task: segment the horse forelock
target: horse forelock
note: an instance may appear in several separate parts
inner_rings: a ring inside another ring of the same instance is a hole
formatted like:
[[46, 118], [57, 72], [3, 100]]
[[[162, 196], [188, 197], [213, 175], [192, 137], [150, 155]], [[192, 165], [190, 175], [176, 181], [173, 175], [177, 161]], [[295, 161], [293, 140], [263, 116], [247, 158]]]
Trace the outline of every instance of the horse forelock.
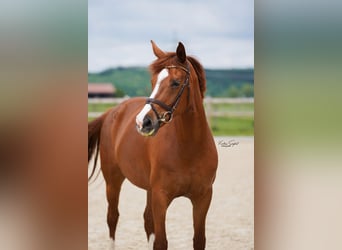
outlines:
[[[165, 57], [159, 58], [152, 63], [149, 68], [152, 75], [158, 75], [160, 71], [166, 67], [166, 66], [175, 65], [179, 64], [176, 53], [174, 52], [168, 52]], [[198, 60], [191, 56], [187, 56], [187, 60], [191, 65], [195, 72], [198, 80], [199, 88], [201, 93], [201, 97], [204, 98], [204, 96], [206, 89], [206, 82], [205, 71], [203, 67]]]

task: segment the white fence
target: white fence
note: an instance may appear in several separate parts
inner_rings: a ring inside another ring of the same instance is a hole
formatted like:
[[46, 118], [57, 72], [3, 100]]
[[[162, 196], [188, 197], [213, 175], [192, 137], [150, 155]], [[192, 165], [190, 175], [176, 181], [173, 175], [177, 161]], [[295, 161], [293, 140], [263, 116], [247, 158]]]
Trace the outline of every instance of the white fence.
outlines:
[[[208, 119], [212, 117], [254, 117], [254, 111], [238, 111], [240, 110], [232, 111], [217, 111], [213, 106], [217, 104], [243, 104], [254, 103], [254, 98], [213, 98], [207, 97], [204, 99], [204, 103]], [[116, 105], [129, 98], [93, 98], [88, 100], [88, 104], [111, 104]], [[103, 112], [88, 112], [88, 118], [92, 118], [100, 116]]]

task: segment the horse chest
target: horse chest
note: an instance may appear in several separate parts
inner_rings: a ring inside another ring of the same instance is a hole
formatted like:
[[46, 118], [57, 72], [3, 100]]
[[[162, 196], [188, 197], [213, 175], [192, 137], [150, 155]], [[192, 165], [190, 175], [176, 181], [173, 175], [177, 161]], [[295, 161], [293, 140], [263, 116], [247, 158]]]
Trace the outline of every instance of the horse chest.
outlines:
[[194, 157], [189, 156], [187, 157], [181, 157], [175, 158], [171, 161], [165, 161], [161, 159], [155, 162], [151, 170], [151, 186], [157, 185], [168, 191], [170, 195], [175, 197], [180, 196], [187, 196], [189, 197], [196, 193], [200, 193], [204, 190], [211, 186], [213, 182], [215, 177], [217, 163], [213, 162], [208, 162], [208, 158], [202, 156], [198, 156]]

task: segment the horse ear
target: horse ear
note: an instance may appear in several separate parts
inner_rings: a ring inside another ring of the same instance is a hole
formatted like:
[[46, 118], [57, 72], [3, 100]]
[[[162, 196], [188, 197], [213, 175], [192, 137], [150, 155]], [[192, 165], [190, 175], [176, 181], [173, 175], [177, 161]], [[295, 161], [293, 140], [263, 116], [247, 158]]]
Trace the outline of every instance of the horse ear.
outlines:
[[181, 63], [184, 63], [186, 60], [186, 54], [184, 45], [180, 42], [179, 42], [176, 52], [178, 58]]
[[151, 40], [152, 46], [153, 51], [155, 55], [157, 58], [161, 58], [161, 57], [165, 56], [165, 52], [164, 52], [155, 44], [153, 40]]

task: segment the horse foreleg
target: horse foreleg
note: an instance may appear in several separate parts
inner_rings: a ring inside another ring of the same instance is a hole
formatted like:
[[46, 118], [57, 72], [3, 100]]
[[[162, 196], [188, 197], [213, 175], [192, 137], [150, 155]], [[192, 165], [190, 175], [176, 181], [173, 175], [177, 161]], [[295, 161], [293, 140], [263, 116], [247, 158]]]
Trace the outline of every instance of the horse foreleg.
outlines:
[[165, 221], [166, 215], [166, 211], [171, 201], [166, 195], [165, 193], [156, 188], [156, 189], [152, 191], [151, 204], [152, 202], [152, 210], [154, 226], [155, 240], [153, 246], [153, 250], [166, 250], [168, 245], [168, 244], [166, 236]]
[[201, 250], [205, 249], [206, 242], [205, 231], [205, 224], [207, 212], [209, 208], [212, 196], [212, 188], [210, 188], [207, 192], [199, 196], [197, 196], [191, 199], [193, 206], [193, 219], [194, 231], [193, 244], [194, 250]]
[[[155, 234], [154, 233], [153, 217], [152, 210], [151, 197], [151, 193], [150, 189], [147, 193], [146, 205], [144, 213], [144, 226], [148, 242], [153, 241], [154, 235], [151, 234]], [[153, 242], [152, 243], [153, 245]]]

